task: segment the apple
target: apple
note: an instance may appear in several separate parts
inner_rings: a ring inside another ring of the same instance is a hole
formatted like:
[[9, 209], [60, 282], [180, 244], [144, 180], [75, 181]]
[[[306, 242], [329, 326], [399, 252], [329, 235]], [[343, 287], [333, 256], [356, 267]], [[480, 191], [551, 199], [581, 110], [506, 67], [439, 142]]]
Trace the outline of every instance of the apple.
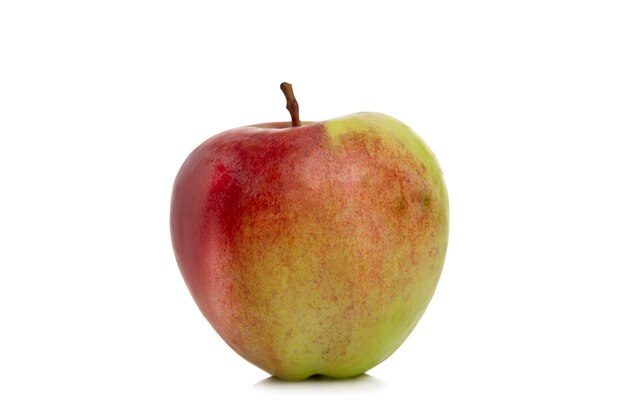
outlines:
[[322, 122], [300, 122], [297, 105], [290, 84], [282, 83], [292, 121], [245, 126], [220, 133], [201, 144], [187, 157], [175, 180], [171, 202], [171, 237], [178, 266], [199, 309], [225, 342], [248, 361], [280, 379], [301, 380], [316, 374], [342, 379], [362, 374], [390, 356], [410, 334], [431, 300], [442, 270], [448, 242], [448, 198], [440, 166], [424, 141], [402, 122], [380, 113], [358, 113]]

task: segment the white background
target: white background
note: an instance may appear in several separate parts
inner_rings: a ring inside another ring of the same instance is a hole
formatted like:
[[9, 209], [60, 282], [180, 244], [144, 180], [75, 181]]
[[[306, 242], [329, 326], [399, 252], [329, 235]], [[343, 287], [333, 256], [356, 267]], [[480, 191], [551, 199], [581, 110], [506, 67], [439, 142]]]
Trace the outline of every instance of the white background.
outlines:
[[[305, 2], [300, 1], [214, 2], [51, 2], [5, 1], [0, 7], [0, 410], [2, 416], [106, 416], [337, 415], [624, 415], [626, 411], [626, 268], [625, 264], [626, 14], [620, 1], [547, 1]], [[231, 351], [198, 312], [177, 269], [169, 238], [169, 199], [174, 177], [187, 154], [205, 138], [240, 125], [288, 119], [279, 82], [292, 82], [305, 120], [323, 120], [358, 111], [378, 111], [392, 115], [413, 127], [431, 146], [443, 167], [451, 199], [451, 232], [448, 256], [437, 293], [418, 327], [396, 354], [362, 378], [341, 382], [278, 383]]]

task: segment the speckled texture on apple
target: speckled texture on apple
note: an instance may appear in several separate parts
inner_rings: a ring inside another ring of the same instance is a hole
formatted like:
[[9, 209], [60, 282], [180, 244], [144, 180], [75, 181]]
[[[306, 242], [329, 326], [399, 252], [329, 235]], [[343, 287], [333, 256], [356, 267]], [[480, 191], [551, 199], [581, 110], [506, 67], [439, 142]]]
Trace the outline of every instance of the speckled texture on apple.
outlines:
[[442, 268], [446, 250], [448, 230], [447, 196], [440, 169], [426, 145], [408, 127], [385, 115], [363, 113], [329, 122], [311, 124], [277, 134], [276, 130], [248, 127], [244, 136], [239, 129], [223, 133], [202, 144], [185, 162], [176, 180], [172, 204], [172, 229], [177, 257], [186, 282], [206, 317], [230, 346], [254, 364], [284, 379], [302, 379], [314, 374], [343, 377], [368, 370], [389, 356], [411, 332], [432, 296]]

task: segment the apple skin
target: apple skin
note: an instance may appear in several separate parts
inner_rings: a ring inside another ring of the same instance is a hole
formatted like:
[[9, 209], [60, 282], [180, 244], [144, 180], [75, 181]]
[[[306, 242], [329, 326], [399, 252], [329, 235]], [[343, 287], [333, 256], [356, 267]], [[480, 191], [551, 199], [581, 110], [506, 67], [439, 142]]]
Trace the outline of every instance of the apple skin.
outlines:
[[430, 148], [408, 127], [394, 118], [378, 113], [358, 113], [340, 118], [293, 127], [288, 122], [242, 127], [224, 132], [205, 141], [189, 155], [176, 177], [171, 203], [171, 235], [177, 262], [187, 285], [200, 310], [222, 338], [245, 359], [281, 379], [300, 380], [318, 374], [340, 379], [358, 375], [381, 363], [399, 347], [418, 322], [433, 295], [443, 267], [448, 238], [448, 197], [441, 170]]

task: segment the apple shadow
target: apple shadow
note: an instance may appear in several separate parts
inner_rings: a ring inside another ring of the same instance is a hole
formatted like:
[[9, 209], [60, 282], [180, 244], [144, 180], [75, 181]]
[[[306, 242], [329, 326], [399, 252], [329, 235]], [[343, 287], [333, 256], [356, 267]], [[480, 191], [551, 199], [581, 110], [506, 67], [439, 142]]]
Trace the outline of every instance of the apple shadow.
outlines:
[[273, 376], [264, 379], [254, 384], [251, 388], [255, 390], [288, 391], [306, 392], [309, 391], [313, 392], [326, 391], [349, 391], [353, 392], [358, 391], [380, 391], [384, 390], [388, 387], [385, 382], [379, 378], [366, 374], [362, 374], [351, 378], [341, 379], [336, 379], [320, 375], [315, 375], [307, 379], [300, 381], [286, 381]]

